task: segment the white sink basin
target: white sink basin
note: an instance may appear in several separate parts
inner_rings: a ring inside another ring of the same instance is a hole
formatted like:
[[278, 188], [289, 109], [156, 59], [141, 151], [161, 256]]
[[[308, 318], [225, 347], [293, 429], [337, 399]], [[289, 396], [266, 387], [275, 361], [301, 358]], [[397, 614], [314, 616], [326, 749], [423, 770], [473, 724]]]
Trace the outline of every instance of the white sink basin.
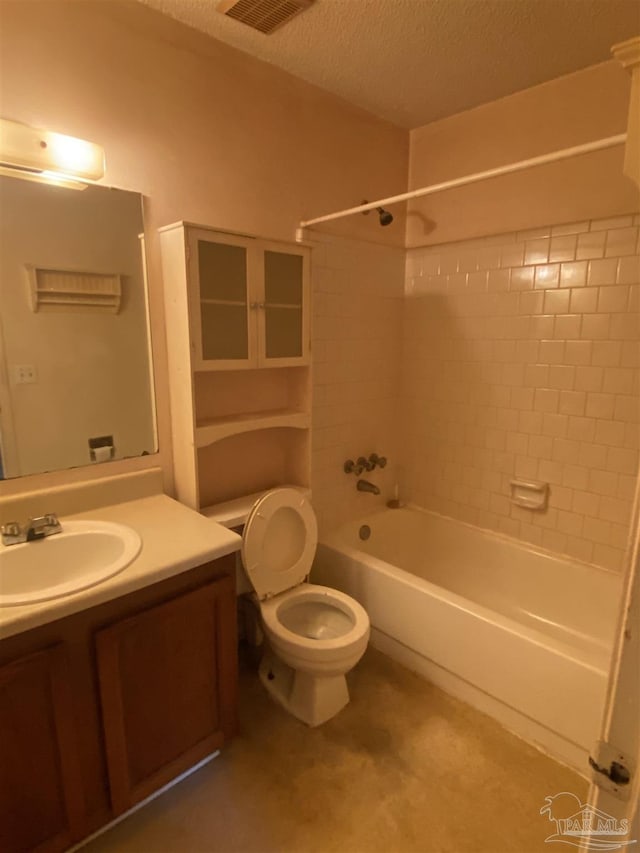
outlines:
[[0, 606], [25, 605], [68, 595], [98, 584], [120, 572], [133, 561], [140, 551], [142, 544], [139, 534], [129, 527], [116, 523], [100, 521], [62, 521], [63, 531], [36, 541], [0, 547]]

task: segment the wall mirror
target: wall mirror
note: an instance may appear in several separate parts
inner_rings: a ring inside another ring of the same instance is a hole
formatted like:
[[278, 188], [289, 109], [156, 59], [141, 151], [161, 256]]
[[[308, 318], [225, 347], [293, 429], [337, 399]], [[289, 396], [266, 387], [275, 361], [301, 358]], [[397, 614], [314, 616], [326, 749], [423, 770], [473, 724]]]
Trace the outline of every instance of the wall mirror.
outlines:
[[157, 441], [147, 299], [144, 276], [142, 196], [102, 186], [87, 186], [83, 191], [0, 176], [0, 479], [77, 467], [157, 452]]

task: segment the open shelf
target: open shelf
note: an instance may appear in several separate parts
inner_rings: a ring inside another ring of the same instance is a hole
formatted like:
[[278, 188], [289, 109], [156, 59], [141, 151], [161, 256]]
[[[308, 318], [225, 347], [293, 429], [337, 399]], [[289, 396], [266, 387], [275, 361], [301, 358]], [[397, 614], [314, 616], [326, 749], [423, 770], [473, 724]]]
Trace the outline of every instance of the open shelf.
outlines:
[[305, 486], [309, 485], [309, 431], [305, 429], [274, 427], [231, 435], [197, 450], [199, 490], [199, 508], [234, 500], [287, 483]]
[[195, 431], [196, 447], [202, 448], [228, 437], [261, 429], [282, 428], [308, 429], [310, 425], [310, 416], [308, 412], [284, 410], [257, 412], [240, 416], [232, 416], [219, 418], [197, 425]]
[[255, 413], [288, 411], [297, 412], [310, 410], [309, 387], [309, 369], [305, 367], [267, 368], [217, 372], [212, 370], [194, 373], [194, 390], [196, 422], [197, 426], [222, 419], [234, 417], [239, 420], [246, 416], [250, 417]]

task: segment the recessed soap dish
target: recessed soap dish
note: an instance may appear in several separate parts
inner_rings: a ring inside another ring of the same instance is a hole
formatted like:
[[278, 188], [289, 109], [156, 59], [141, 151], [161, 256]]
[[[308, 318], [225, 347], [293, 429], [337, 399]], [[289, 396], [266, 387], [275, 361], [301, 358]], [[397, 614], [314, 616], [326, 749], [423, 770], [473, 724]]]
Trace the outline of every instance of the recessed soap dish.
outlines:
[[511, 501], [516, 505], [530, 510], [541, 511], [546, 510], [548, 504], [549, 488], [549, 483], [536, 481], [510, 480], [511, 492]]

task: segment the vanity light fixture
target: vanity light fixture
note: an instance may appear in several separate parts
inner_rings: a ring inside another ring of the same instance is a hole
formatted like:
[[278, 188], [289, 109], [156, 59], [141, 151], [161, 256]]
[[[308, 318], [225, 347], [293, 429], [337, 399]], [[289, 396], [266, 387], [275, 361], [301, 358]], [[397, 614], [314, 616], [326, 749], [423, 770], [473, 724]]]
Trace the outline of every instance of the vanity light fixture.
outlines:
[[101, 146], [84, 140], [50, 131], [35, 128], [6, 119], [0, 119], [0, 174], [39, 182], [43, 182], [74, 189], [84, 189], [87, 181], [96, 181], [104, 176], [104, 152]]

